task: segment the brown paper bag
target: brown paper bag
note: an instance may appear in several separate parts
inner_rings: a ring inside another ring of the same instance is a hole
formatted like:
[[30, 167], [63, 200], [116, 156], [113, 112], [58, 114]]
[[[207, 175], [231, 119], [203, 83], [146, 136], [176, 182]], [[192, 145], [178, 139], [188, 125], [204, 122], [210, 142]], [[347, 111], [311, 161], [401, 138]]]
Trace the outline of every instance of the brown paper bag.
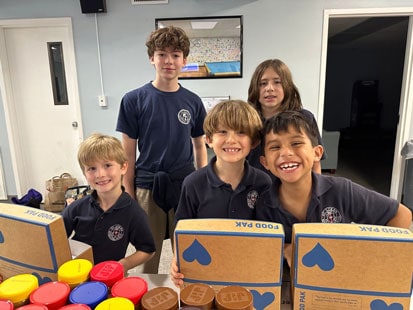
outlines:
[[79, 185], [77, 179], [72, 177], [69, 173], [64, 173], [59, 176], [55, 176], [50, 179], [46, 181], [46, 191], [44, 209], [47, 211], [55, 212], [59, 212], [63, 210], [65, 206], [65, 193], [68, 188]]

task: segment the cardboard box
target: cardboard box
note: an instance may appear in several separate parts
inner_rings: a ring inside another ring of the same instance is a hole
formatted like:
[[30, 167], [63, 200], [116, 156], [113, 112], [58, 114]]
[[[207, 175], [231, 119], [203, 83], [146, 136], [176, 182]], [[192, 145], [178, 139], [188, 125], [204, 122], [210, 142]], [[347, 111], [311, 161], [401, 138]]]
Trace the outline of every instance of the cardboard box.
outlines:
[[231, 285], [239, 285], [249, 289], [253, 296], [255, 309], [280, 309], [283, 257], [284, 233], [282, 225], [274, 223], [244, 220], [214, 219], [193, 219], [179, 221], [175, 230], [175, 251], [179, 269], [185, 276], [184, 287], [192, 283], [204, 283], [210, 285], [217, 291], [223, 287]]
[[92, 248], [88, 245], [74, 240], [68, 241], [62, 217], [58, 214], [38, 209], [12, 204], [6, 204], [0, 203], [0, 273], [5, 279], [17, 274], [30, 273], [38, 277], [40, 284], [51, 281], [57, 280], [57, 271], [61, 264], [73, 258], [84, 258], [89, 259], [93, 264], [93, 257]]
[[412, 291], [413, 259], [413, 232], [407, 229], [371, 225], [307, 223], [308, 224], [294, 224], [293, 229], [293, 243], [294, 249], [292, 275], [292, 289], [294, 309], [339, 309], [375, 310], [384, 309], [409, 309], [409, 305]]

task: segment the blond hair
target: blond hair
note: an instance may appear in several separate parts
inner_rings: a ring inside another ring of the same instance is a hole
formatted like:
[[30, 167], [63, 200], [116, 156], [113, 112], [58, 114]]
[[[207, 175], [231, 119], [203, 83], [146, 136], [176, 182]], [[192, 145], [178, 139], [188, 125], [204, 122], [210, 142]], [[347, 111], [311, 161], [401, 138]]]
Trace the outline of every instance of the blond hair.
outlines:
[[98, 160], [115, 161], [121, 165], [125, 164], [127, 161], [127, 157], [124, 149], [119, 139], [111, 136], [105, 135], [99, 133], [95, 133], [91, 135], [81, 143], [78, 152], [78, 162], [83, 172], [85, 167], [85, 166], [89, 166]]

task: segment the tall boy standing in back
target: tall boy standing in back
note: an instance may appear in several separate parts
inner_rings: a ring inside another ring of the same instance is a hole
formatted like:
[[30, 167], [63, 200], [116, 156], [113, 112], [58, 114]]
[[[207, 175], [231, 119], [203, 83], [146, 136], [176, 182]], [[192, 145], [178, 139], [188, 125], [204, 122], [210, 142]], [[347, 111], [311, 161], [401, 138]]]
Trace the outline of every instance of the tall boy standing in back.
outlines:
[[[135, 198], [148, 214], [151, 228], [155, 240], [157, 251], [155, 256], [144, 266], [143, 273], [157, 273], [158, 269], [162, 246], [165, 236], [173, 236], [174, 212], [178, 202], [181, 185], [184, 177], [195, 170], [194, 164], [199, 168], [207, 165], [207, 153], [203, 135], [203, 123], [206, 113], [205, 109], [199, 96], [182, 87], [178, 82], [179, 73], [186, 63], [190, 45], [189, 39], [182, 29], [171, 26], [153, 31], [150, 35], [146, 43], [149, 60], [156, 70], [155, 79], [139, 88], [126, 93], [122, 99], [116, 129], [122, 133], [122, 141], [128, 157], [128, 161], [132, 163], [136, 160], [135, 169], [129, 169], [125, 176], [124, 183], [126, 191]], [[140, 157], [136, 158], [138, 147]]]

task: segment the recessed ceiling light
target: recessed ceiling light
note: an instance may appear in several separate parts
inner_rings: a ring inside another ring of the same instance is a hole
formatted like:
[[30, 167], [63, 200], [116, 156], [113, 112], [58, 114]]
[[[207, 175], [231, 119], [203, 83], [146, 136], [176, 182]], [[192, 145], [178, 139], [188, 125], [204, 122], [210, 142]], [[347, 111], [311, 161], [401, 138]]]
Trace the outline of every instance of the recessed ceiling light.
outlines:
[[216, 26], [217, 22], [207, 21], [195, 21], [197, 22], [191, 21], [191, 25], [192, 29], [212, 29]]

